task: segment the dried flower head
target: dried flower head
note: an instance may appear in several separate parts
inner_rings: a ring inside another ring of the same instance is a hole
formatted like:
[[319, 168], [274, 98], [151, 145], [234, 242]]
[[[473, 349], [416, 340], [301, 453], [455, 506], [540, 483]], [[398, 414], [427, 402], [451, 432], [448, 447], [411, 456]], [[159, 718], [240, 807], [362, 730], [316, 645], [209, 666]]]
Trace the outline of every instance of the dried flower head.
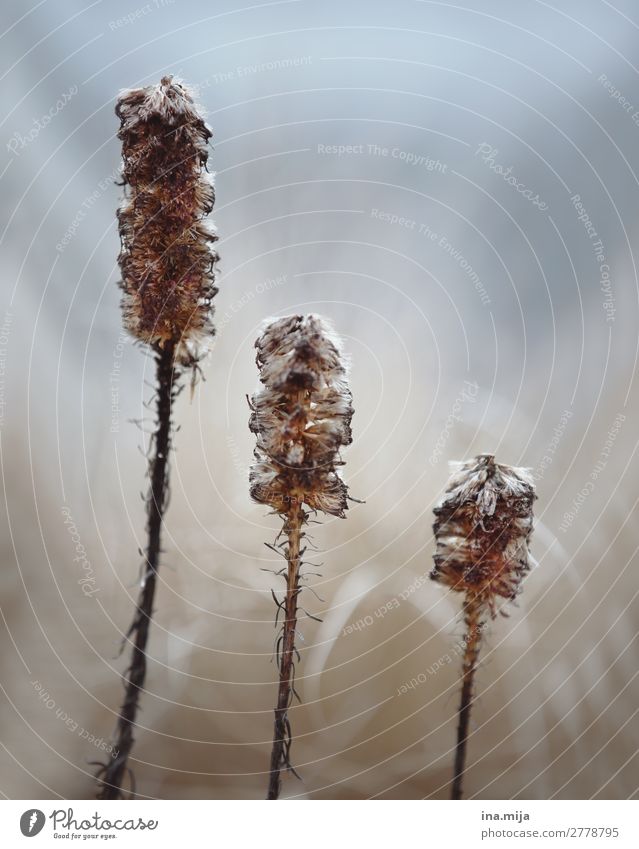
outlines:
[[277, 513], [286, 513], [292, 502], [342, 518], [347, 507], [348, 491], [336, 468], [342, 464], [338, 450], [352, 441], [350, 425], [353, 411], [338, 342], [325, 322], [316, 315], [284, 317], [270, 323], [256, 343], [258, 365], [263, 386], [252, 398], [249, 427], [257, 436], [255, 459], [250, 476], [250, 492], [255, 501], [270, 505]]
[[341, 464], [340, 447], [353, 441], [350, 426], [353, 410], [338, 341], [324, 321], [315, 315], [301, 316], [295, 315], [271, 321], [256, 342], [258, 366], [263, 387], [252, 397], [249, 427], [256, 436], [255, 462], [250, 471], [250, 491], [254, 501], [271, 506], [283, 519], [283, 526], [271, 548], [286, 560], [286, 568], [275, 573], [286, 577], [286, 594], [281, 600], [273, 593], [278, 610], [276, 624], [282, 612], [283, 620], [276, 646], [279, 674], [279, 687], [274, 719], [274, 733], [267, 799], [278, 799], [281, 791], [281, 772], [285, 769], [295, 772], [291, 763], [292, 731], [288, 713], [294, 695], [295, 659], [301, 659], [296, 647], [299, 595], [302, 589], [304, 558], [308, 511], [320, 511], [343, 518], [348, 505], [348, 491], [337, 470]]
[[216, 293], [213, 270], [217, 255], [211, 246], [217, 237], [205, 220], [214, 203], [214, 189], [206, 168], [210, 131], [199, 114], [187, 88], [167, 76], [157, 85], [122, 92], [117, 102], [116, 113], [122, 123], [118, 135], [122, 142], [123, 182], [127, 189], [126, 200], [118, 212], [121, 247], [119, 259], [122, 278], [124, 325], [131, 334], [145, 343], [161, 348], [169, 341], [175, 348], [175, 359], [182, 364], [193, 365], [207, 349], [203, 343], [213, 334], [211, 301]]
[[520, 590], [523, 577], [529, 569], [528, 544], [533, 525], [532, 506], [535, 497], [532, 477], [528, 470], [495, 463], [494, 455], [483, 454], [465, 463], [455, 464], [444, 498], [435, 509], [434, 531], [436, 540], [435, 567], [430, 577], [464, 594], [463, 609], [465, 628], [461, 694], [451, 798], [462, 799], [471, 710], [474, 698], [474, 678], [478, 663], [486, 612], [495, 618], [498, 598], [513, 600]]
[[493, 455], [483, 454], [467, 462], [456, 464], [444, 497], [434, 511], [436, 518], [434, 530], [436, 540], [435, 567], [431, 574], [432, 578], [488, 607], [494, 618], [498, 597], [511, 600], [519, 593], [522, 579], [529, 568], [528, 545], [533, 526], [532, 505], [535, 497], [532, 477], [528, 470], [497, 464]]

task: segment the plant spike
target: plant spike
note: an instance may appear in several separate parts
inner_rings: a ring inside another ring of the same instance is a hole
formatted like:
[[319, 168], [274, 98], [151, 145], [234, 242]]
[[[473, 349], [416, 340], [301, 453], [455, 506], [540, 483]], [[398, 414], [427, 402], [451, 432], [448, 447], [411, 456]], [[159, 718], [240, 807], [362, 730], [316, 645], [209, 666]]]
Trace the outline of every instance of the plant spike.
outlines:
[[499, 599], [514, 600], [520, 592], [523, 578], [530, 568], [528, 546], [533, 527], [534, 484], [529, 470], [497, 464], [492, 454], [482, 454], [467, 462], [452, 465], [454, 470], [443, 498], [434, 511], [436, 519], [433, 527], [436, 541], [435, 565], [430, 577], [455, 591], [464, 593], [463, 609], [465, 628], [462, 682], [453, 782], [451, 792], [451, 799], [462, 799], [468, 733], [473, 697], [474, 678], [487, 614], [494, 620]]
[[277, 644], [279, 682], [267, 799], [278, 799], [281, 791], [281, 769], [293, 770], [290, 758], [292, 736], [288, 712], [294, 694], [295, 657], [299, 656], [295, 645], [305, 524], [311, 512], [321, 512], [343, 518], [348, 505], [348, 491], [337, 470], [341, 466], [340, 449], [352, 441], [350, 425], [353, 411], [338, 341], [322, 319], [313, 315], [293, 315], [270, 322], [256, 343], [258, 365], [262, 387], [251, 399], [250, 429], [256, 436], [255, 460], [250, 473], [250, 490], [252, 498], [259, 503], [268, 505], [283, 519], [282, 534], [286, 540], [281, 553], [287, 561], [285, 599], [276, 602], [285, 617]]
[[146, 677], [148, 635], [152, 617], [161, 548], [161, 530], [168, 495], [173, 403], [181, 388], [182, 371], [191, 367], [193, 376], [213, 334], [211, 301], [216, 293], [213, 268], [218, 256], [212, 246], [217, 237], [205, 220], [214, 205], [214, 189], [206, 168], [210, 131], [202, 119], [187, 88], [167, 75], [158, 85], [122, 92], [115, 108], [121, 123], [118, 138], [122, 141], [124, 202], [118, 212], [123, 322], [130, 335], [153, 352], [156, 363], [156, 428], [151, 441], [149, 463], [150, 488], [147, 498], [147, 541], [141, 588], [133, 621], [125, 637], [132, 645], [131, 661], [125, 676], [125, 697], [118, 716], [112, 759], [97, 772], [99, 798], [122, 799], [125, 775], [133, 776], [128, 763], [133, 744], [137, 712]]

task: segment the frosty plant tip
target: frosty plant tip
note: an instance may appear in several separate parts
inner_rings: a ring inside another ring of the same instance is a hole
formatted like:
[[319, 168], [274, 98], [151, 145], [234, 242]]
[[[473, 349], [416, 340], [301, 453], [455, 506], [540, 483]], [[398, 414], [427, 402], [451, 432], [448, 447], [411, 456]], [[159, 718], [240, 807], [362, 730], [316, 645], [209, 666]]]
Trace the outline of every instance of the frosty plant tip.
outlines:
[[350, 424], [353, 413], [339, 342], [322, 318], [313, 315], [303, 316], [294, 315], [271, 321], [255, 344], [262, 388], [251, 399], [250, 429], [256, 436], [255, 460], [250, 473], [250, 491], [253, 499], [272, 508], [283, 520], [282, 529], [272, 548], [286, 560], [286, 592], [284, 598], [276, 603], [284, 619], [277, 645], [279, 684], [269, 782], [268, 799], [278, 799], [281, 788], [280, 770], [291, 769], [290, 752], [292, 737], [288, 712], [294, 692], [295, 657], [299, 658], [295, 643], [298, 614], [298, 599], [303, 579], [305, 527], [310, 513], [320, 511], [343, 519], [348, 505], [348, 490], [337, 470], [342, 464], [340, 449], [352, 441]]
[[187, 366], [197, 362], [206, 351], [213, 332], [211, 303], [215, 293], [213, 267], [217, 257], [212, 245], [217, 237], [205, 218], [212, 210], [215, 198], [212, 181], [206, 169], [210, 131], [199, 114], [188, 88], [166, 76], [159, 85], [123, 92], [115, 110], [122, 123], [117, 137], [122, 141], [123, 179], [127, 194], [118, 214], [122, 250], [119, 257], [124, 325], [135, 338], [160, 350], [173, 347], [175, 361]]
[[161, 548], [161, 533], [168, 492], [173, 403], [182, 386], [180, 370], [186, 366], [195, 369], [213, 334], [211, 301], [216, 292], [213, 269], [217, 256], [212, 246], [217, 236], [204, 219], [214, 205], [214, 189], [206, 168], [210, 131], [199, 114], [188, 89], [167, 75], [158, 85], [122, 92], [115, 108], [120, 121], [118, 136], [122, 143], [124, 201], [118, 212], [123, 322], [126, 329], [154, 355], [156, 366], [156, 425], [149, 448], [150, 487], [147, 497], [147, 532], [141, 587], [133, 621], [124, 638], [131, 644], [131, 661], [125, 676], [125, 696], [118, 717], [114, 743], [114, 758], [98, 772], [100, 797], [107, 799], [121, 798], [132, 747], [140, 694], [144, 687], [147, 663], [147, 647]]
[[452, 797], [459, 800], [462, 794], [469, 721], [473, 698], [473, 684], [483, 632], [488, 615], [494, 619], [500, 601], [515, 599], [520, 591], [523, 577], [529, 570], [529, 541], [533, 526], [532, 504], [535, 498], [533, 480], [529, 470], [496, 463], [493, 454], [482, 454], [467, 462], [455, 464], [444, 497], [435, 509], [434, 531], [436, 543], [435, 566], [430, 577], [464, 595], [463, 606], [465, 628], [462, 686]]

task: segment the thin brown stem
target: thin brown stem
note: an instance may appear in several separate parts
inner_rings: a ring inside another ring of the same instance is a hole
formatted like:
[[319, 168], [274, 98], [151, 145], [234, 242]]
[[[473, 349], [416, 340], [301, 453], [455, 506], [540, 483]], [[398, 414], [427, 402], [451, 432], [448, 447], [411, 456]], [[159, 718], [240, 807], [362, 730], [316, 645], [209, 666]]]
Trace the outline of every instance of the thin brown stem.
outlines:
[[464, 617], [466, 626], [461, 696], [458, 714], [458, 723], [453, 782], [451, 792], [451, 799], [458, 800], [462, 798], [469, 724], [473, 699], [474, 677], [477, 665], [481, 641], [481, 618], [483, 607], [481, 599], [474, 597], [467, 597], [464, 606]]
[[293, 693], [292, 678], [294, 665], [295, 641], [297, 622], [297, 601], [300, 589], [299, 582], [301, 531], [305, 516], [302, 506], [294, 500], [288, 512], [284, 529], [288, 538], [288, 545], [286, 554], [288, 566], [287, 575], [287, 587], [284, 605], [285, 619], [283, 624], [279, 656], [279, 681], [277, 705], [275, 710], [273, 746], [271, 755], [269, 785], [267, 799], [272, 800], [278, 799], [281, 791], [281, 769], [291, 769], [290, 759], [291, 733], [288, 713]]
[[147, 642], [152, 616], [161, 548], [161, 531], [168, 490], [168, 458], [171, 441], [171, 415], [174, 396], [174, 343], [168, 343], [157, 351], [156, 367], [157, 373], [157, 424], [153, 439], [150, 466], [151, 484], [147, 501], [147, 528], [148, 538], [145, 562], [145, 571], [133, 621], [125, 637], [130, 641], [133, 636], [131, 662], [124, 676], [125, 696], [118, 718], [112, 760], [99, 771], [99, 799], [121, 799], [123, 794], [122, 787], [125, 775], [131, 772], [127, 762], [134, 743], [133, 731], [135, 727], [140, 695], [144, 688], [147, 664]]

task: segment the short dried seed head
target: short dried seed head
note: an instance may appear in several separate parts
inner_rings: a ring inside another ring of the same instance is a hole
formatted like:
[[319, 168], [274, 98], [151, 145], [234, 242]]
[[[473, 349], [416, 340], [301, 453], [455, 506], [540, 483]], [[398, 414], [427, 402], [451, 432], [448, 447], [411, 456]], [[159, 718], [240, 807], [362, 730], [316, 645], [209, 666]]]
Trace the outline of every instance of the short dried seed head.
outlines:
[[530, 567], [528, 545], [533, 526], [532, 506], [535, 497], [533, 482], [529, 470], [497, 464], [493, 455], [484, 454], [464, 463], [453, 464], [454, 471], [449, 481], [445, 496], [435, 510], [434, 532], [436, 540], [435, 567], [431, 574], [432, 578], [488, 607], [494, 617], [498, 597], [513, 600], [520, 590], [523, 577]]
[[216, 293], [213, 270], [217, 255], [212, 246], [217, 237], [205, 220], [214, 203], [214, 189], [206, 168], [208, 155], [207, 142], [212, 134], [198, 113], [189, 89], [165, 76], [158, 85], [123, 92], [117, 102], [116, 113], [122, 123], [117, 137], [122, 141], [123, 183], [127, 187], [125, 201], [118, 212], [121, 249], [119, 260], [122, 278], [124, 325], [131, 334], [147, 344], [162, 347], [170, 340], [175, 346], [177, 360], [184, 364], [194, 364], [206, 350], [206, 340], [213, 334], [211, 301]]
[[325, 322], [315, 315], [301, 316], [295, 315], [276, 320], [269, 324], [256, 342], [258, 366], [263, 387], [252, 397], [249, 427], [257, 436], [255, 460], [250, 473], [251, 496], [258, 502], [270, 505], [276, 512], [286, 513], [293, 503], [306, 504], [308, 508], [341, 517], [347, 508], [348, 491], [336, 468], [342, 464], [339, 452], [341, 447], [353, 441], [350, 426], [353, 410], [338, 342]]

